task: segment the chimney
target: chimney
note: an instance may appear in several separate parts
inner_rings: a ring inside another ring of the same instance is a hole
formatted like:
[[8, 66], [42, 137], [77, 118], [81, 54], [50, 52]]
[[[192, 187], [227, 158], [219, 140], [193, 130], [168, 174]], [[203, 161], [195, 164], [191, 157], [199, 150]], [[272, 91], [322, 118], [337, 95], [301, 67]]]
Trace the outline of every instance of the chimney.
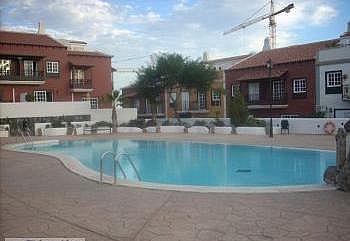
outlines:
[[44, 23], [41, 21], [39, 21], [38, 25], [38, 29], [37, 34], [45, 34], [45, 30]]
[[268, 37], [267, 36], [264, 40], [264, 43], [262, 51], [270, 50], [271, 48], [270, 38]]
[[208, 62], [209, 58], [208, 52], [205, 51], [203, 54], [203, 60], [202, 58], [203, 62]]

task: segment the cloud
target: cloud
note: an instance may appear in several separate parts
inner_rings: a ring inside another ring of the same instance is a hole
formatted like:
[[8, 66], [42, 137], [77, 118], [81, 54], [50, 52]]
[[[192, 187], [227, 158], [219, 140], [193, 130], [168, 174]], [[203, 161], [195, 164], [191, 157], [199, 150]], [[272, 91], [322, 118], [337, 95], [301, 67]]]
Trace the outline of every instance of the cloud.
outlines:
[[320, 25], [328, 23], [329, 21], [337, 15], [337, 11], [331, 6], [327, 5], [319, 5], [314, 12], [311, 17], [312, 21], [313, 24]]
[[[142, 57], [157, 52], [177, 52], [195, 59], [202, 56], [203, 51], [208, 51], [211, 58], [226, 57], [262, 50], [264, 38], [268, 35], [268, 20], [261, 21], [242, 30], [223, 36], [224, 31], [239, 24], [263, 5], [261, 0], [242, 0], [222, 0], [218, 1], [204, 0], [191, 1], [187, 0], [176, 0], [173, 5], [167, 4], [167, 11], [162, 8], [163, 4], [156, 2], [150, 6], [142, 6], [139, 1], [128, 1], [124, 5], [123, 1], [103, 0], [20, 0], [5, 0], [2, 20], [4, 25], [12, 29], [31, 31], [35, 31], [39, 20], [43, 20], [48, 33], [58, 38], [68, 38], [87, 41], [91, 49], [97, 49], [108, 53], [114, 56], [113, 63], [116, 67], [126, 67], [137, 68], [147, 63], [148, 58]], [[299, 36], [303, 29], [316, 28], [331, 21], [337, 14], [337, 10], [332, 1], [322, 0], [293, 0], [296, 7], [289, 12], [280, 14], [276, 17], [277, 25], [277, 46], [281, 47], [297, 43], [305, 36]], [[136, 77], [129, 74], [117, 74], [118, 87], [124, 86]], [[290, 0], [279, 0], [274, 10], [278, 10], [290, 3]], [[261, 11], [255, 17], [268, 12], [268, 7]], [[131, 56], [141, 57], [126, 61], [121, 61]]]

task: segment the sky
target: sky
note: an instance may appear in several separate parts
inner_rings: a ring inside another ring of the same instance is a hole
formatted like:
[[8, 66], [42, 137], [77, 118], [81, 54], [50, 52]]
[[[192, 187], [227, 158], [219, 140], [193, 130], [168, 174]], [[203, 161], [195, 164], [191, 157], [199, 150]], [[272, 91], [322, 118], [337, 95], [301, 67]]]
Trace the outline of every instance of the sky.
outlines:
[[[239, 31], [223, 36], [223, 32], [239, 24], [259, 10], [255, 18], [268, 12], [268, 7], [261, 9], [268, 1], [262, 0], [94, 0], [0, 0], [0, 24], [3, 29], [18, 31], [35, 32], [39, 21], [43, 21], [47, 33], [56, 38], [62, 38], [86, 41], [89, 45], [89, 49], [102, 51], [113, 56], [112, 65], [118, 69], [129, 68], [135, 70], [150, 63], [150, 55], [160, 53], [177, 53], [196, 59], [201, 58], [204, 51], [208, 52], [210, 59], [227, 57], [261, 51], [264, 39], [268, 34], [268, 21], [264, 20]], [[276, 17], [277, 27], [277, 47], [283, 47], [291, 45], [336, 38], [346, 30], [346, 25], [350, 18], [350, 0], [275, 0], [275, 7], [276, 11], [293, 2], [296, 7], [288, 13], [282, 13]], [[135, 73], [115, 72], [114, 79], [116, 88], [124, 87], [135, 81], [136, 77]]]

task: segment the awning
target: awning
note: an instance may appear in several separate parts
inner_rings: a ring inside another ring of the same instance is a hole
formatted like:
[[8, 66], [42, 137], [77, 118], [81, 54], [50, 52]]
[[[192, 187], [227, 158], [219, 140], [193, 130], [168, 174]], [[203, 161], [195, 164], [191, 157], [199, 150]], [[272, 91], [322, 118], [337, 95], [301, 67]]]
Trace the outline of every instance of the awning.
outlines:
[[270, 77], [269, 72], [266, 68], [266, 70], [251, 70], [245, 74], [243, 74], [239, 79], [238, 77], [237, 81], [241, 81], [258, 80], [265, 80], [271, 78], [275, 79], [281, 77], [289, 71], [287, 70], [273, 70], [272, 68], [271, 75]]
[[75, 61], [69, 61], [69, 64], [72, 66], [80, 67], [85, 68], [89, 68], [95, 66], [91, 64], [82, 63]]

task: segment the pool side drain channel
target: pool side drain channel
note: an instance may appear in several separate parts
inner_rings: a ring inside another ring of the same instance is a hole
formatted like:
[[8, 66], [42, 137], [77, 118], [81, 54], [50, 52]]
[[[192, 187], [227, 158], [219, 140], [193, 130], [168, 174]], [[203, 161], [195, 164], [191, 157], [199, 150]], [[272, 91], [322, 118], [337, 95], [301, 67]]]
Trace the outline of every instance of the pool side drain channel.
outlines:
[[237, 169], [236, 172], [241, 173], [249, 173], [252, 171], [249, 169]]

